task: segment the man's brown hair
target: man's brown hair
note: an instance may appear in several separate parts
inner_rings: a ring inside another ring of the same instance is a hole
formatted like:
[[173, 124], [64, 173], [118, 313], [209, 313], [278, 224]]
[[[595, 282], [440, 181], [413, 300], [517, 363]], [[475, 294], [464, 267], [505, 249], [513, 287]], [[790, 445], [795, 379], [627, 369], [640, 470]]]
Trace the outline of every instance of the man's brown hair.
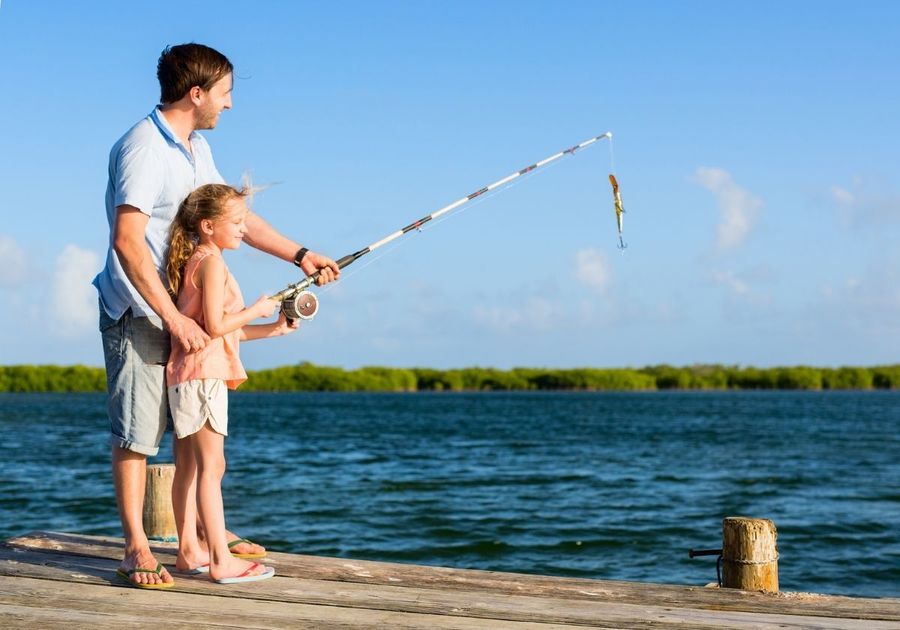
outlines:
[[201, 44], [189, 43], [168, 47], [163, 51], [158, 61], [157, 74], [161, 91], [161, 103], [165, 104], [177, 102], [193, 87], [197, 86], [206, 91], [222, 78], [233, 71], [233, 65], [225, 56], [214, 49]]

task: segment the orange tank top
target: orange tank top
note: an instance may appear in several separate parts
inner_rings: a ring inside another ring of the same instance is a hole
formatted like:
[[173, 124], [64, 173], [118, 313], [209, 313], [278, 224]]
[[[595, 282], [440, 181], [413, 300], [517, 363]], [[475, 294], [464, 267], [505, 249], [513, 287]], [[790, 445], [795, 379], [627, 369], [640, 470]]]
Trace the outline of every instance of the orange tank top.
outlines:
[[[239, 357], [240, 328], [222, 336], [212, 339], [205, 348], [199, 351], [186, 353], [179, 342], [173, 340], [170, 356], [166, 371], [167, 385], [172, 386], [186, 381], [210, 378], [221, 379], [225, 381], [229, 389], [235, 389], [248, 378]], [[221, 255], [198, 247], [185, 265], [182, 282], [177, 301], [177, 308], [183, 314], [195, 320], [202, 328], [206, 329], [203, 312], [202, 290], [195, 285], [194, 276], [201, 261], [209, 255]], [[226, 279], [224, 297], [224, 308], [226, 313], [237, 313], [245, 307], [237, 281], [226, 267]]]

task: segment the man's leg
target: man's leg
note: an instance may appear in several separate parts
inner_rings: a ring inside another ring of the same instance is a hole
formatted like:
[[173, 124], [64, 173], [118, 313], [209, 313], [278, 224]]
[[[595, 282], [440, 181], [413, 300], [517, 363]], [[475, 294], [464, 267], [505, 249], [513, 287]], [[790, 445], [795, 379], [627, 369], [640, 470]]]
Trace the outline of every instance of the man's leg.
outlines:
[[[146, 456], [113, 445], [112, 450], [112, 466], [117, 502], [125, 539], [125, 556], [120, 566], [121, 570], [127, 573], [133, 569], [155, 569], [158, 563], [150, 551], [149, 542], [143, 529], [142, 519], [146, 477]], [[131, 575], [131, 581], [140, 584], [154, 584], [174, 581], [164, 568], [159, 574], [143, 572], [136, 572]]]
[[165, 366], [169, 351], [169, 338], [160, 323], [144, 318], [134, 318], [128, 310], [118, 321], [109, 318], [100, 304], [100, 325], [107, 376], [108, 397], [107, 402], [111, 433], [110, 438], [113, 479], [125, 541], [125, 555], [119, 569], [135, 584], [148, 585], [173, 582], [172, 578], [164, 568], [154, 573], [159, 564], [152, 554], [142, 523], [143, 504], [146, 481], [146, 457], [156, 454], [165, 427], [167, 402], [165, 394]]

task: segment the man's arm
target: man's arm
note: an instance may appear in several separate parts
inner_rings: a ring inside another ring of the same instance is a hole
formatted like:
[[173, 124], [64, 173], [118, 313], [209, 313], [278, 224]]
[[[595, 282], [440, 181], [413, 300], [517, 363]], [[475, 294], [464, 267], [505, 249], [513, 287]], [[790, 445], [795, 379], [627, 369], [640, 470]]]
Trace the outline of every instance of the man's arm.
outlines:
[[179, 312], [161, 281], [153, 261], [145, 239], [145, 231], [150, 218], [132, 205], [118, 206], [114, 228], [113, 247], [126, 275], [138, 292], [161, 319], [170, 333], [184, 348], [188, 352], [201, 349], [208, 343], [209, 337], [195, 321]]
[[[248, 232], [244, 240], [253, 247], [289, 262], [293, 262], [295, 256], [302, 246], [277, 232], [273, 227], [255, 213], [251, 212], [246, 219]], [[301, 263], [301, 269], [307, 276], [311, 276], [317, 271], [321, 271], [317, 284], [321, 286], [339, 278], [340, 271], [337, 265], [332, 259], [308, 250]]]

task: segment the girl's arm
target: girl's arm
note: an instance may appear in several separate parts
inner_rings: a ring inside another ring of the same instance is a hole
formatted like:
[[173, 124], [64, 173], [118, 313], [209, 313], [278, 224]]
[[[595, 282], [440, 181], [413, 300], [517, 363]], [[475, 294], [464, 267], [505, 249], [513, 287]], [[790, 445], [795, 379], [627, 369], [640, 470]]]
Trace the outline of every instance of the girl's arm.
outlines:
[[299, 328], [299, 320], [293, 320], [289, 325], [284, 314], [280, 312], [278, 321], [272, 323], [255, 325], [246, 325], [242, 327], [241, 332], [240, 340], [243, 341], [274, 337], [290, 334]]
[[208, 256], [201, 261], [195, 277], [198, 285], [202, 290], [203, 311], [207, 334], [214, 338], [220, 337], [233, 331], [241, 329], [251, 321], [258, 318], [271, 316], [279, 306], [279, 301], [265, 297], [260, 298], [256, 303], [236, 313], [224, 313], [224, 297], [227, 278], [227, 271], [223, 260], [217, 256]]

